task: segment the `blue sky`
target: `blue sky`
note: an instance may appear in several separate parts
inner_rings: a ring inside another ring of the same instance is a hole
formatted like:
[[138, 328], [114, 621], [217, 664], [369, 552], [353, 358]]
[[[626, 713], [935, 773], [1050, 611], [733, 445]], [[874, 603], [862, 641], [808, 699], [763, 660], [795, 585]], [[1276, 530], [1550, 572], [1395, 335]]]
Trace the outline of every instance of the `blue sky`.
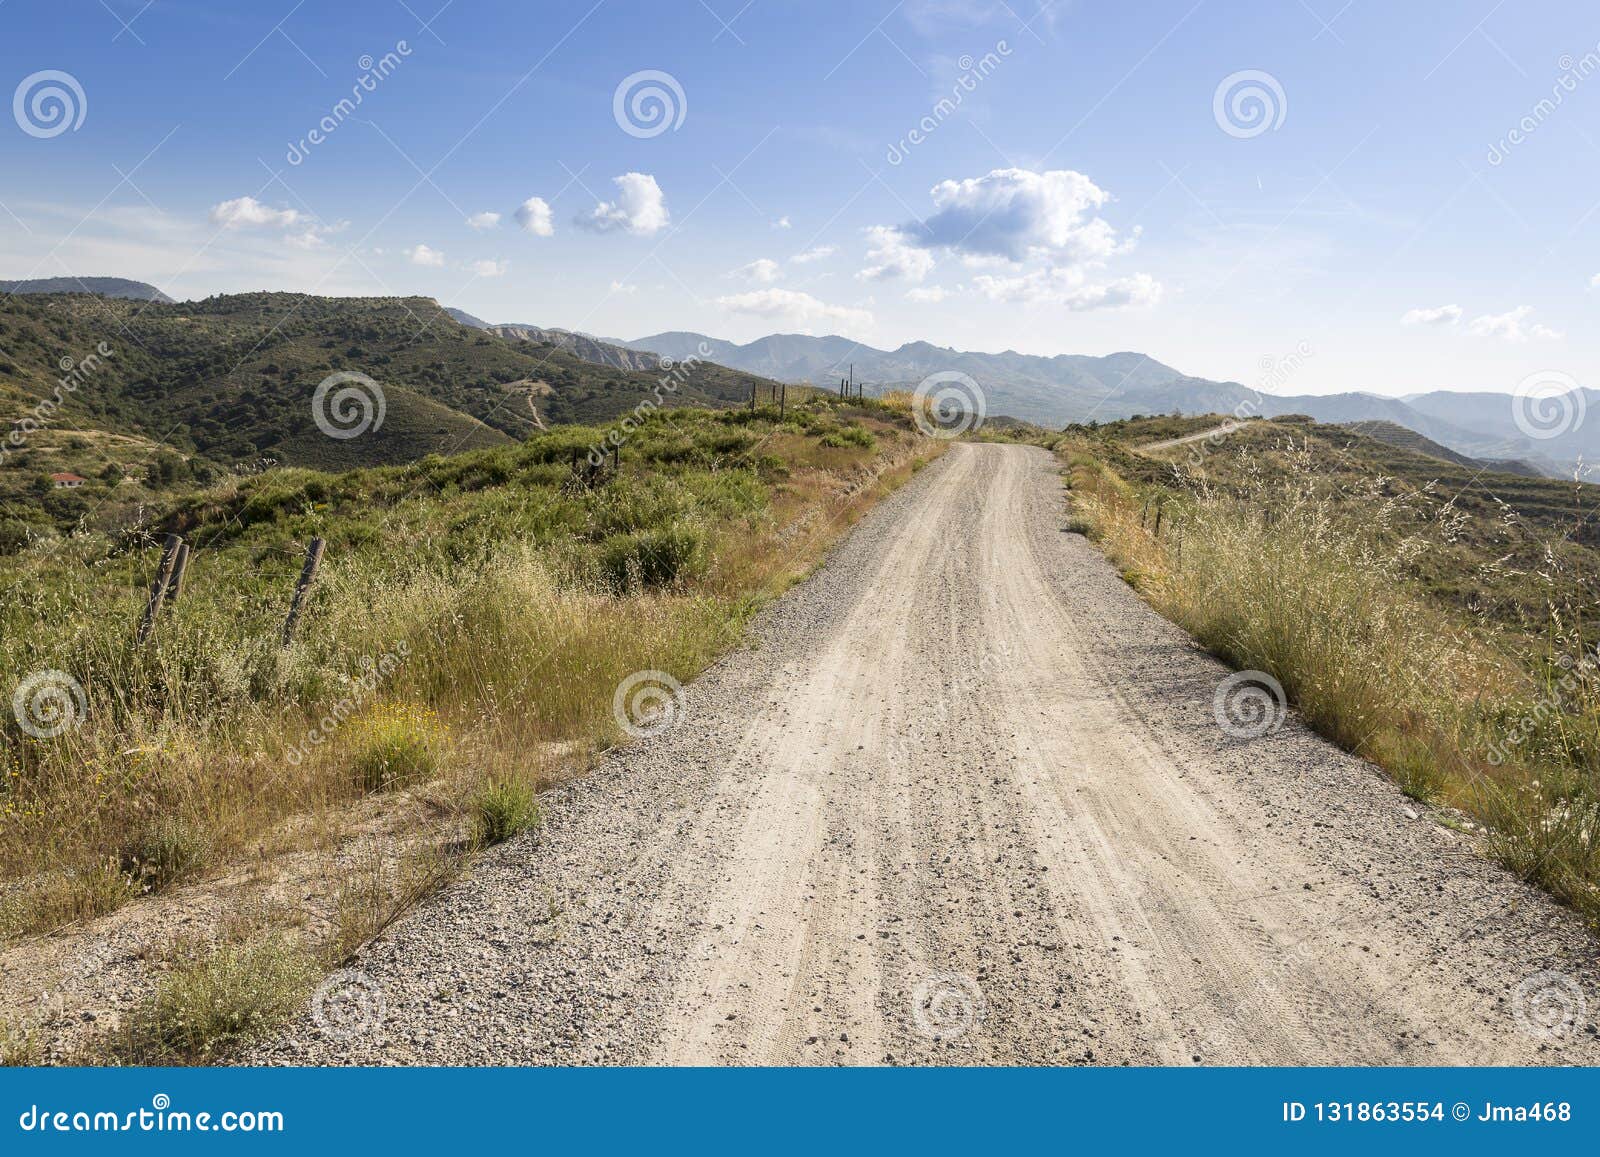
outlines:
[[[962, 348], [1053, 354], [1140, 350], [1188, 372], [1295, 392], [1512, 389], [1524, 375], [1553, 368], [1600, 387], [1593, 315], [1600, 305], [1600, 13], [1583, 3], [1176, 0], [1131, 4], [982, 0], [488, 2], [475, 0], [213, 3], [130, 0], [0, 0], [0, 89], [17, 97], [0, 133], [0, 276], [120, 275], [154, 282], [178, 298], [265, 288], [336, 294], [424, 294], [482, 316], [628, 338], [683, 328], [744, 341], [769, 332], [839, 332], [883, 348], [919, 338]], [[643, 87], [666, 94], [667, 124], [630, 111], [627, 96]], [[64, 124], [28, 98], [54, 86], [75, 109]], [[336, 110], [367, 76], [359, 109]]]

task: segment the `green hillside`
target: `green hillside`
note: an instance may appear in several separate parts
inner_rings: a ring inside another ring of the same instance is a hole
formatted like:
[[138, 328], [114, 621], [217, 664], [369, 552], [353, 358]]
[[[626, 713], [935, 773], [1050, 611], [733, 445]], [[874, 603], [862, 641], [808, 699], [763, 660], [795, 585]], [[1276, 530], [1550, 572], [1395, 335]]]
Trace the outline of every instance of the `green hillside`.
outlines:
[[[16, 296], [0, 304], [0, 416], [15, 421], [58, 386], [63, 364], [83, 362], [103, 344], [111, 351], [68, 397], [61, 416], [73, 425], [151, 439], [224, 467], [266, 456], [290, 464], [332, 469], [411, 460], [427, 453], [495, 445], [485, 426], [518, 440], [548, 424], [612, 419], [648, 396], [660, 376], [594, 366], [550, 345], [507, 341], [463, 326], [426, 298], [327, 298], [261, 292], [173, 304], [126, 301], [86, 295]], [[381, 385], [387, 407], [379, 438], [330, 439], [320, 434], [311, 400], [319, 382], [338, 371], [365, 374]], [[684, 374], [674, 400], [680, 404], [723, 405], [749, 397], [753, 376], [703, 364]]]
[[[342, 471], [511, 444], [559, 423], [607, 423], [658, 394], [671, 405], [716, 408], [743, 402], [764, 380], [711, 364], [680, 365], [670, 376], [591, 364], [554, 345], [497, 337], [458, 323], [429, 298], [330, 298], [274, 293], [225, 296], [180, 304], [77, 295], [19, 295], [0, 300], [0, 459], [0, 552], [15, 549], [32, 535], [116, 528], [173, 487], [211, 483], [229, 474], [287, 466]], [[364, 375], [376, 384], [342, 383], [355, 391], [341, 403], [338, 385], [317, 405], [318, 385], [333, 374]], [[88, 481], [71, 491], [52, 488], [50, 474], [75, 473]]]

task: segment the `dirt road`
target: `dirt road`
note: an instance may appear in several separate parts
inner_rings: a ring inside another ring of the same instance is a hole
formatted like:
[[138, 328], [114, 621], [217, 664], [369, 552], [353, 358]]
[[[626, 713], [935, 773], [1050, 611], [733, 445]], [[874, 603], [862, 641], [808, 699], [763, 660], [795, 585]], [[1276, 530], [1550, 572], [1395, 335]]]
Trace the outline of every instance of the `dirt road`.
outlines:
[[960, 444], [862, 522], [821, 571], [762, 616], [752, 643], [688, 687], [680, 723], [617, 752], [594, 774], [550, 800], [543, 833], [509, 845], [379, 941], [325, 996], [321, 1028], [308, 1016], [254, 1059], [289, 1063], [1594, 1063], [1595, 944], [1567, 913], [1491, 864], [1368, 766], [1315, 738], [1292, 717], [1254, 738], [1220, 726], [1213, 705], [1228, 672], [1140, 602], [1089, 543], [1066, 531], [1062, 485], [1050, 455], [1028, 447]]
[[1153, 453], [1207, 439], [1220, 439], [1243, 427], [1246, 423], [1242, 421], [1231, 421], [1218, 426], [1180, 437], [1147, 444], [1135, 448], [1138, 453]]

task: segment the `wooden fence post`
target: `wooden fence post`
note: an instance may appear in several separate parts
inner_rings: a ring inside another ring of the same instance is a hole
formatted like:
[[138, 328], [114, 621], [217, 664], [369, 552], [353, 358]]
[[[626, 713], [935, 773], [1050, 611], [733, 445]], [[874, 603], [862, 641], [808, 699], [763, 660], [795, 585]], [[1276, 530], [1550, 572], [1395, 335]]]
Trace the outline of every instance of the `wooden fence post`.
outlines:
[[169, 533], [164, 540], [162, 555], [148, 595], [147, 605], [140, 622], [136, 637], [139, 643], [146, 642], [152, 633], [165, 598], [182, 541], [181, 536]]
[[784, 419], [786, 407], [786, 383], [780, 385], [779, 399], [780, 421]]
[[166, 592], [166, 598], [168, 602], [177, 602], [181, 596], [191, 553], [189, 543], [180, 543], [174, 563], [174, 568]]
[[282, 646], [287, 647], [291, 645], [296, 625], [308, 590], [315, 578], [325, 547], [325, 541], [322, 537], [312, 538], [307, 550], [305, 562], [294, 591], [289, 611], [284, 624]]

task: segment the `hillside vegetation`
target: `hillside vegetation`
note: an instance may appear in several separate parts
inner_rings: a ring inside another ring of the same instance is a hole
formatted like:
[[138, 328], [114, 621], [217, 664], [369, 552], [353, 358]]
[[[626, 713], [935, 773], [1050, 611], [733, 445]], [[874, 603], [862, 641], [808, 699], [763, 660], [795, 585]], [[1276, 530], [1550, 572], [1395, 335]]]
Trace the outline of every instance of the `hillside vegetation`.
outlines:
[[[334, 891], [221, 935], [231, 956], [290, 937], [294, 952], [334, 964], [478, 844], [508, 837], [536, 820], [535, 792], [623, 735], [613, 696], [631, 673], [685, 681], [737, 640], [750, 612], [809, 568], [836, 534], [939, 445], [917, 435], [904, 409], [791, 389], [789, 408], [654, 411], [622, 442], [619, 467], [590, 468], [586, 453], [607, 436], [603, 427], [562, 427], [518, 444], [336, 474], [296, 468], [236, 477], [165, 500], [137, 533], [79, 535], [35, 544], [0, 562], [0, 685], [63, 689], [53, 703], [71, 722], [57, 735], [36, 736], [8, 713], [0, 730], [0, 940], [96, 918], [135, 898], [238, 869], [270, 873], [299, 853], [340, 854], [300, 890]], [[181, 599], [165, 608], [149, 644], [134, 637], [163, 532], [182, 532], [194, 550]], [[283, 616], [308, 543], [322, 536], [328, 551], [292, 646], [281, 645]], [[131, 1059], [194, 1059], [211, 1047], [133, 1017], [145, 1037], [124, 1044]], [[376, 824], [400, 842], [367, 870], [357, 852]], [[293, 965], [296, 985], [315, 973]]]
[[1140, 420], [1069, 430], [1056, 447], [1067, 460], [1077, 525], [1098, 541], [1153, 604], [1233, 665], [1272, 676], [1315, 728], [1388, 769], [1409, 793], [1457, 807], [1503, 863], [1600, 920], [1600, 664], [1596, 660], [1595, 574], [1600, 564], [1600, 488], [1489, 472], [1433, 458], [1341, 428], [1292, 419], [1251, 422], [1225, 436], [1146, 454], [1134, 448], [1222, 424], [1213, 416]]
[[[332, 470], [412, 461], [425, 455], [506, 445], [554, 424], [610, 421], [652, 395], [661, 375], [596, 365], [550, 343], [503, 338], [462, 325], [427, 298], [329, 298], [260, 292], [181, 303], [136, 301], [77, 294], [0, 298], [0, 418], [14, 431], [45, 400], [62, 393], [61, 407], [44, 425], [59, 433], [101, 433], [158, 443], [190, 464], [203, 481], [260, 460]], [[319, 383], [335, 372], [366, 374], [382, 391], [383, 417], [358, 438], [329, 437], [318, 424], [313, 399]], [[673, 405], [721, 406], [747, 400], [760, 379], [708, 363], [691, 363], [674, 377]], [[29, 431], [0, 466], [0, 503], [24, 493], [44, 470], [58, 468], [47, 444], [35, 445]], [[137, 470], [114, 456], [76, 471], [100, 483], [109, 465], [108, 486]], [[90, 508], [119, 497], [116, 491], [84, 494]], [[28, 508], [7, 508], [3, 516], [27, 521]], [[60, 385], [77, 366], [71, 389]]]

